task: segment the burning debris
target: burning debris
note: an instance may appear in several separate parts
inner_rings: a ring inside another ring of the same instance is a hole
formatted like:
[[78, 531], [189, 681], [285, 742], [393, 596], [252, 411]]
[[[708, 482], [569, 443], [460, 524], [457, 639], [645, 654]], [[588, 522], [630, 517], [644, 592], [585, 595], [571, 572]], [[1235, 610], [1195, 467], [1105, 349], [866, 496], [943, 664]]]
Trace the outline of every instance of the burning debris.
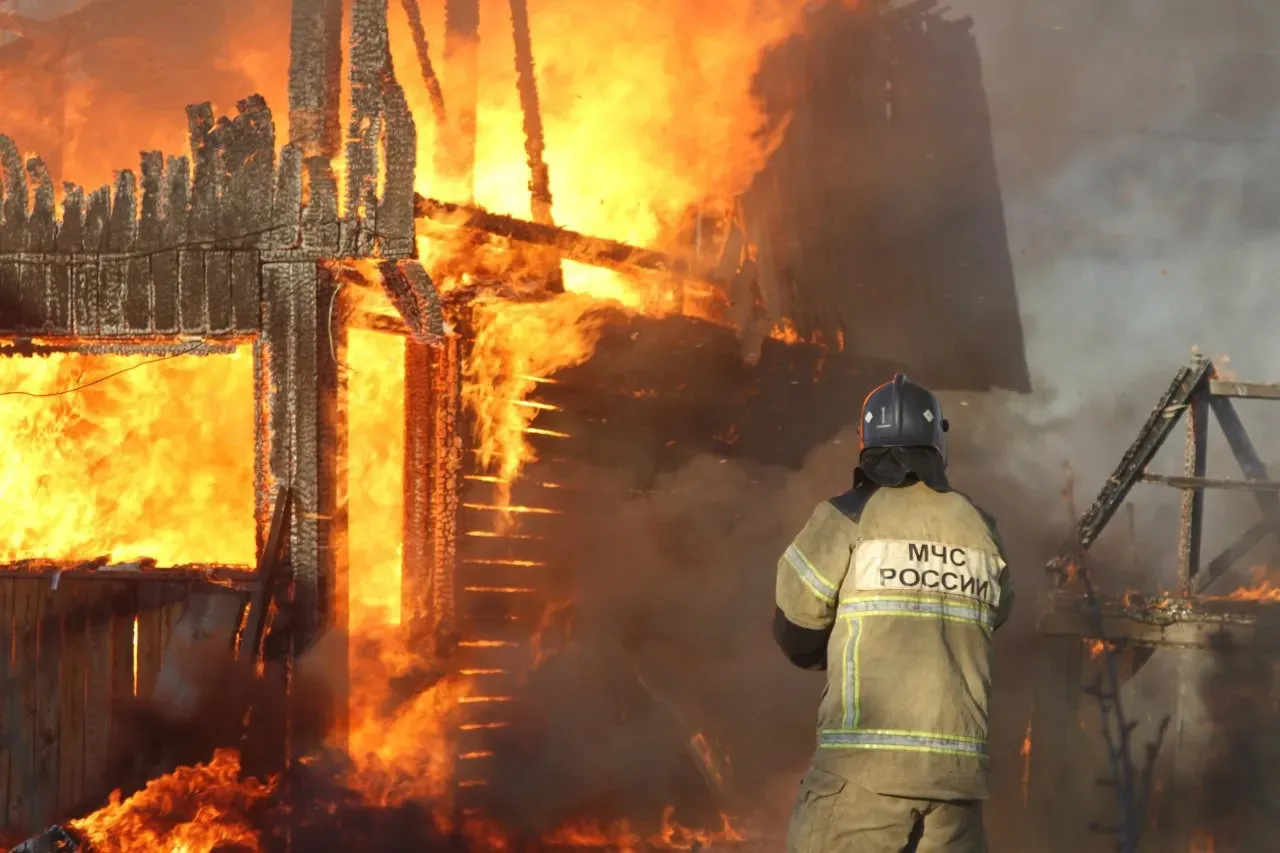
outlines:
[[[1209, 360], [1197, 354], [1190, 366], [1180, 369], [1118, 466], [1048, 568], [1058, 583], [1038, 621], [1049, 651], [1036, 707], [1035, 732], [1069, 732], [1055, 742], [1041, 737], [1031, 755], [1031, 796], [1042, 798], [1035, 814], [1044, 834], [1043, 849], [1078, 849], [1089, 842], [1052, 815], [1046, 797], [1059, 804], [1065, 792], [1084, 801], [1088, 793], [1070, 788], [1073, 779], [1088, 772], [1090, 762], [1080, 757], [1082, 731], [1105, 741], [1114, 818], [1103, 829], [1118, 838], [1120, 850], [1131, 851], [1152, 836], [1161, 847], [1210, 850], [1220, 843], [1236, 844], [1243, 826], [1263, 820], [1232, 803], [1226, 810], [1214, 792], [1230, 781], [1214, 778], [1225, 750], [1249, 750], [1244, 744], [1269, 741], [1264, 723], [1243, 734], [1215, 715], [1223, 686], [1212, 677], [1220, 666], [1239, 673], [1243, 684], [1268, 685], [1279, 645], [1275, 628], [1280, 619], [1275, 587], [1268, 572], [1255, 569], [1254, 584], [1226, 592], [1213, 592], [1234, 565], [1269, 533], [1280, 535], [1278, 491], [1238, 418], [1233, 398], [1280, 399], [1280, 387], [1222, 378]], [[1086, 552], [1138, 481], [1168, 485], [1183, 490], [1177, 589], [1152, 596], [1131, 592], [1110, 598], [1095, 587], [1096, 562]], [[1250, 492], [1264, 516], [1217, 556], [1202, 565], [1201, 548], [1204, 491], [1214, 488]], [[1206, 477], [1208, 412], [1214, 413], [1244, 475], [1244, 480], [1223, 480]], [[1153, 474], [1147, 469], [1184, 414], [1187, 432], [1184, 474], [1177, 476]], [[1095, 701], [1096, 709], [1078, 708], [1079, 681], [1087, 671], [1095, 683], [1083, 691]], [[1242, 708], [1269, 706], [1244, 687]], [[1140, 738], [1148, 741], [1144, 750], [1135, 748]]]

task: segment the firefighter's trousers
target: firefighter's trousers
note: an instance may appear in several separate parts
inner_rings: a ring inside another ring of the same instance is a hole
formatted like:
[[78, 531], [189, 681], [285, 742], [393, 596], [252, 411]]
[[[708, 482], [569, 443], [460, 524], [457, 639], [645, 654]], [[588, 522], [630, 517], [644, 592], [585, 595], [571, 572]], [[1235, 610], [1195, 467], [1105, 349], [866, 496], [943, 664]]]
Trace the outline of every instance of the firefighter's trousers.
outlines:
[[787, 833], [787, 853], [986, 853], [987, 847], [982, 821], [981, 801], [944, 801], [901, 798], [877, 794], [841, 777], [812, 767], [804, 778]]

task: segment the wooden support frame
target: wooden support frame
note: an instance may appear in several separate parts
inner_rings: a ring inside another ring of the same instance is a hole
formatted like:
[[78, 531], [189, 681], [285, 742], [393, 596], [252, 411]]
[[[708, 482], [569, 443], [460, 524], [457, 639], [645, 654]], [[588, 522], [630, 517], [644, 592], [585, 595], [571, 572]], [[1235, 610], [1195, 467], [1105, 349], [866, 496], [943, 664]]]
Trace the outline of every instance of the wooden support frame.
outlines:
[[[1203, 591], [1229, 570], [1234, 562], [1270, 532], [1280, 538], [1280, 482], [1270, 480], [1265, 466], [1249, 438], [1231, 399], [1280, 400], [1280, 385], [1219, 380], [1210, 360], [1200, 356], [1179, 371], [1093, 504], [1083, 514], [1048, 566], [1059, 589], [1067, 582], [1069, 566], [1082, 557], [1121, 506], [1135, 484], [1143, 482], [1175, 487], [1183, 492], [1179, 531], [1179, 593], [1185, 597]], [[1204, 490], [1213, 488], [1252, 493], [1264, 516], [1201, 571], [1200, 547], [1203, 535]], [[1242, 481], [1206, 477], [1208, 413], [1212, 411], [1244, 476]], [[1155, 475], [1145, 470], [1183, 416], [1186, 422], [1186, 446], [1182, 476]]]
[[[1039, 819], [1048, 821], [1063, 787], [1063, 775], [1081, 751], [1072, 725], [1060, 719], [1065, 707], [1074, 708], [1081, 694], [1080, 672], [1061, 665], [1091, 640], [1104, 642], [1106, 650], [1127, 647], [1142, 651], [1119, 682], [1104, 686], [1135, 720], [1164, 720], [1159, 730], [1146, 733], [1160, 743], [1168, 729], [1171, 743], [1157, 764], [1166, 784], [1183, 791], [1198, 785], [1209, 743], [1202, 683], [1207, 662], [1204, 652], [1238, 650], [1280, 658], [1280, 604], [1210, 598], [1201, 596], [1267, 534], [1280, 537], [1280, 483], [1271, 480], [1233, 405], [1233, 399], [1280, 400], [1280, 386], [1221, 380], [1208, 359], [1197, 356], [1189, 366], [1180, 369], [1094, 502], [1081, 517], [1048, 567], [1058, 585], [1039, 613], [1038, 627], [1046, 650], [1036, 697], [1035, 730], [1050, 734], [1037, 739], [1033, 750], [1031, 785]], [[1101, 600], [1093, 590], [1082, 593], [1070, 585], [1072, 571], [1139, 481], [1180, 489], [1177, 587], [1153, 600]], [[1214, 488], [1251, 494], [1263, 517], [1207, 563], [1201, 563], [1205, 490]], [[1173, 808], [1160, 807], [1151, 830], [1161, 845], [1184, 846], [1198, 821], [1193, 803]], [[1208, 419], [1212, 411], [1244, 476], [1241, 481], [1207, 477]], [[1181, 419], [1185, 426], [1184, 464], [1181, 475], [1156, 475], [1145, 470]], [[1044, 849], [1078, 849], [1081, 843], [1048, 838]], [[1139, 725], [1121, 717], [1119, 726]]]

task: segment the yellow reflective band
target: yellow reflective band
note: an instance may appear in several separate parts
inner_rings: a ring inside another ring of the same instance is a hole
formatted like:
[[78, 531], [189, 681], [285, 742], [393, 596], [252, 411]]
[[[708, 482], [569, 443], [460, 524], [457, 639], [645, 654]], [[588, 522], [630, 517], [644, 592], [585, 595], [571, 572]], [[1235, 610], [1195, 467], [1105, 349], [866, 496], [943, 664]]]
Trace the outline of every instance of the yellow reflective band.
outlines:
[[919, 732], [888, 730], [840, 730], [824, 730], [819, 733], [818, 744], [820, 748], [837, 748], [891, 750], [970, 756], [985, 760], [987, 755], [987, 745], [984, 739]]
[[841, 602], [837, 612], [841, 618], [853, 618], [869, 616], [899, 616], [937, 619], [974, 624], [990, 629], [994, 626], [995, 614], [990, 607], [974, 605], [968, 602], [960, 602], [939, 597], [884, 597], [857, 597]]
[[829, 604], [834, 603], [838, 591], [837, 587], [820, 574], [793, 542], [784, 553], [784, 558], [796, 572], [802, 582], [823, 602]]
[[844, 645], [842, 667], [843, 674], [842, 685], [842, 695], [843, 723], [846, 728], [853, 729], [858, 725], [860, 714], [860, 688], [858, 656], [861, 633], [861, 622], [855, 618], [849, 621], [850, 633]]

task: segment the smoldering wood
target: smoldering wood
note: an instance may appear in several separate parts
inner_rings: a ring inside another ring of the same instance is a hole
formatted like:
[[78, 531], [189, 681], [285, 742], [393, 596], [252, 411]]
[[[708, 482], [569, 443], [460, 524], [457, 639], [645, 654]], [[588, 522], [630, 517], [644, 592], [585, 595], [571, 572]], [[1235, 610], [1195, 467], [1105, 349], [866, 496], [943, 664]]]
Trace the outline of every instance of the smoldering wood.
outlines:
[[[1199, 486], [1182, 489], [1179, 522], [1179, 557], [1178, 574], [1181, 591], [1189, 596], [1200, 568], [1204, 502], [1204, 488]], [[1203, 388], [1203, 382], [1193, 393], [1184, 413], [1187, 433], [1184, 455], [1184, 477], [1192, 480], [1203, 479], [1206, 473], [1208, 404], [1205, 395], [1197, 392]]]
[[[215, 334], [232, 332], [234, 328], [234, 315], [232, 303], [231, 261], [229, 252], [213, 250], [204, 253], [204, 292], [206, 301], [209, 331]], [[253, 325], [256, 326], [256, 316], [252, 316]]]
[[89, 853], [82, 839], [70, 829], [59, 825], [55, 825], [32, 837], [11, 849], [10, 853]]
[[[312, 334], [300, 336], [299, 364], [309, 380], [295, 420], [300, 449], [307, 454], [294, 488], [313, 490], [308, 505], [315, 507], [310, 516], [301, 516], [297, 523], [315, 525], [298, 541], [314, 549], [308, 552], [315, 567], [313, 586], [307, 591], [315, 598], [298, 609], [300, 584], [294, 584], [294, 606], [288, 614], [287, 634], [299, 654], [310, 648], [328, 626], [345, 628], [349, 622], [348, 473], [347, 375], [346, 364], [347, 330], [340, 324], [331, 324], [330, 306], [339, 299], [343, 286], [331, 267], [323, 265], [313, 272], [314, 287], [303, 293], [300, 308], [309, 317]], [[302, 755], [332, 735], [334, 742], [345, 749], [348, 729], [348, 703], [340, 699], [326, 705], [325, 730], [307, 730], [304, 723], [295, 728], [294, 757]], [[347, 697], [349, 680], [345, 665], [334, 668], [332, 687], [335, 697]], [[328, 648], [345, 663], [349, 658], [345, 630], [332, 635]], [[293, 559], [295, 574], [300, 561]]]
[[275, 134], [271, 111], [262, 96], [255, 94], [237, 103], [237, 115], [224, 131], [227, 173], [219, 234], [234, 245], [245, 247], [263, 244], [268, 241], [271, 223], [273, 186], [275, 179]]
[[[458, 512], [459, 470], [456, 426], [460, 376], [455, 339], [409, 337], [405, 344], [405, 379], [404, 532], [401, 575], [403, 589], [401, 615], [411, 647], [423, 650], [425, 660], [437, 660], [447, 653], [456, 639], [457, 615], [454, 567], [457, 563], [455, 520]], [[400, 262], [407, 267], [417, 262]]]
[[297, 0], [292, 5], [290, 42], [289, 109], [290, 142], [297, 146], [303, 158], [319, 157], [332, 158], [338, 154], [341, 133], [339, 107], [343, 7], [342, 0]]
[[0, 205], [0, 250], [9, 253], [25, 250], [25, 235], [28, 204], [27, 183], [16, 146], [9, 137], [0, 135], [0, 190], [4, 197]]
[[369, 255], [377, 229], [377, 151], [383, 128], [381, 73], [390, 56], [386, 19], [387, 0], [354, 0], [351, 16], [352, 41], [349, 78], [351, 97], [351, 114], [347, 132], [346, 155], [347, 176], [345, 206], [350, 216], [351, 236], [343, 239], [344, 248], [353, 256]]
[[427, 271], [418, 261], [411, 260], [381, 262], [378, 267], [384, 291], [398, 311], [403, 322], [403, 327], [417, 342], [439, 344], [443, 342], [445, 334], [443, 310], [436, 290]]
[[214, 182], [215, 152], [211, 134], [215, 125], [211, 105], [205, 103], [187, 106], [188, 134], [192, 160], [192, 185], [190, 193], [190, 208], [186, 239], [194, 243], [211, 241], [214, 237], [215, 225], [216, 187]]
[[402, 0], [402, 6], [406, 16], [418, 59], [420, 70], [432, 109], [433, 117], [438, 128], [444, 128], [447, 121], [446, 108], [440, 81], [430, 57], [430, 52], [420, 6], [418, 0]]
[[1137, 645], [1168, 646], [1210, 649], [1218, 651], [1251, 648], [1280, 652], [1280, 640], [1273, 626], [1280, 624], [1280, 605], [1242, 601], [1201, 601], [1183, 604], [1180, 600], [1124, 603], [1117, 601], [1103, 601], [1101, 630], [1091, 625], [1086, 602], [1079, 596], [1056, 592], [1048, 598], [1038, 620], [1038, 631], [1047, 636], [1083, 638], [1111, 642], [1127, 642]]
[[403, 89], [395, 78], [391, 65], [388, 60], [381, 69], [380, 80], [385, 131], [381, 141], [382, 160], [385, 165], [384, 189], [377, 208], [377, 239], [379, 256], [386, 258], [410, 258], [415, 252], [416, 225], [414, 188], [416, 177], [417, 130]]
[[267, 243], [272, 249], [287, 251], [299, 248], [301, 239], [302, 183], [302, 159], [301, 150], [297, 145], [288, 144], [281, 151], [272, 205], [271, 218], [274, 238]]
[[341, 223], [339, 217], [337, 179], [330, 160], [326, 158], [314, 157], [303, 160], [304, 181], [309, 191], [309, 199], [301, 214], [301, 250], [316, 257], [328, 258], [340, 256]]

